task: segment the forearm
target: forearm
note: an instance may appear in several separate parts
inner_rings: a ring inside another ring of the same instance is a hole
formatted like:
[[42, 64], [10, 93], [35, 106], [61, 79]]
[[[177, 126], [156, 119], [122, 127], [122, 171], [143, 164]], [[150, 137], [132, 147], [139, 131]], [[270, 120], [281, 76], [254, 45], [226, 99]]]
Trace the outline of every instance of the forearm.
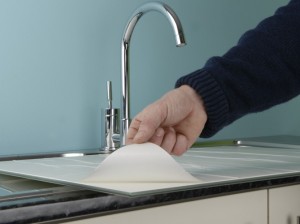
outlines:
[[261, 111], [267, 109], [272, 106], [286, 101], [300, 94], [300, 0], [293, 0], [288, 5], [278, 10], [275, 15], [263, 21], [254, 29], [244, 34], [237, 45], [231, 49], [222, 57], [215, 57], [210, 59], [203, 68], [178, 80], [176, 87], [185, 84], [190, 85], [203, 98], [208, 116], [208, 120], [201, 137], [209, 137], [225, 126], [242, 116], [248, 113]]

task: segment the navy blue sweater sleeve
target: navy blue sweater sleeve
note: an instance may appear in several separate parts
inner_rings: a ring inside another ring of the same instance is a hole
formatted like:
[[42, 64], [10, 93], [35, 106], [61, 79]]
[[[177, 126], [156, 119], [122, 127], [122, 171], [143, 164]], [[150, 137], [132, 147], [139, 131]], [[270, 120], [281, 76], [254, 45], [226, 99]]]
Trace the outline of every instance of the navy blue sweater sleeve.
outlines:
[[269, 108], [277, 104], [283, 103], [300, 94], [300, 0], [291, 0], [289, 4], [278, 9], [274, 15], [264, 20], [255, 28], [245, 33], [240, 39], [236, 46], [230, 49], [226, 54], [221, 57], [214, 57], [208, 60], [203, 68], [181, 78], [176, 82], [176, 87], [183, 85], [188, 85], [195, 89], [198, 94], [203, 98], [208, 116], [208, 120], [200, 137], [209, 137], [213, 135], [225, 126], [231, 123], [237, 119], [249, 113], [258, 112]]

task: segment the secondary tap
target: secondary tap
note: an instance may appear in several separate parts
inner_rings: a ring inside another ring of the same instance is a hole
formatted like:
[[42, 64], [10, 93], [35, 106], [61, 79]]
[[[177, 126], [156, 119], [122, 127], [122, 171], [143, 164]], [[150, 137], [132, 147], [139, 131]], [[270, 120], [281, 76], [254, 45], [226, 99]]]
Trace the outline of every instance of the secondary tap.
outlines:
[[168, 20], [172, 26], [175, 37], [176, 42], [176, 46], [180, 47], [186, 44], [181, 23], [178, 17], [172, 9], [167, 5], [163, 3], [159, 2], [150, 2], [146, 3], [135, 10], [128, 22], [123, 35], [121, 49], [121, 70], [122, 92], [122, 104], [121, 132], [121, 145], [125, 145], [125, 142], [129, 127], [130, 123], [130, 99], [129, 95], [130, 83], [129, 58], [130, 40], [134, 29], [137, 23], [142, 16], [146, 13], [150, 11], [157, 11], [164, 15]]

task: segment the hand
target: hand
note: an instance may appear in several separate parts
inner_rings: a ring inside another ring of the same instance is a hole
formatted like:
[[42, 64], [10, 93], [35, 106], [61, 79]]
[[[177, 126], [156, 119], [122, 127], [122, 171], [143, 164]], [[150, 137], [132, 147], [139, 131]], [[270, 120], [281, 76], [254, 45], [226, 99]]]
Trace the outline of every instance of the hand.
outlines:
[[160, 99], [152, 104], [148, 106], [133, 119], [129, 128], [126, 144], [152, 142], [160, 146], [170, 153], [170, 154], [179, 155], [183, 154], [196, 140], [202, 131], [207, 120], [207, 116], [202, 99], [192, 88], [186, 85], [180, 87], [169, 92]]

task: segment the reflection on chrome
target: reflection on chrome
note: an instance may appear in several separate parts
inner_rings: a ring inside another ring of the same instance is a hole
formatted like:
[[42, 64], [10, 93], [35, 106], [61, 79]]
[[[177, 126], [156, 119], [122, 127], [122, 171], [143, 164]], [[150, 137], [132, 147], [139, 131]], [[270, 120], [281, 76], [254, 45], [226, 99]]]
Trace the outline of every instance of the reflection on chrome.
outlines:
[[129, 70], [129, 52], [130, 40], [135, 26], [140, 18], [146, 13], [150, 11], [157, 11], [164, 15], [167, 18], [171, 25], [175, 34], [176, 46], [180, 47], [185, 45], [185, 40], [183, 32], [182, 26], [178, 17], [172, 9], [167, 5], [163, 3], [157, 2], [150, 2], [143, 5], [136, 10], [131, 17], [125, 29], [122, 41], [121, 57], [122, 61], [121, 60], [122, 66], [121, 72], [122, 86], [122, 108], [121, 141], [121, 145], [125, 145], [125, 142], [130, 122], [130, 109], [129, 88], [130, 82], [129, 77], [130, 79]]

